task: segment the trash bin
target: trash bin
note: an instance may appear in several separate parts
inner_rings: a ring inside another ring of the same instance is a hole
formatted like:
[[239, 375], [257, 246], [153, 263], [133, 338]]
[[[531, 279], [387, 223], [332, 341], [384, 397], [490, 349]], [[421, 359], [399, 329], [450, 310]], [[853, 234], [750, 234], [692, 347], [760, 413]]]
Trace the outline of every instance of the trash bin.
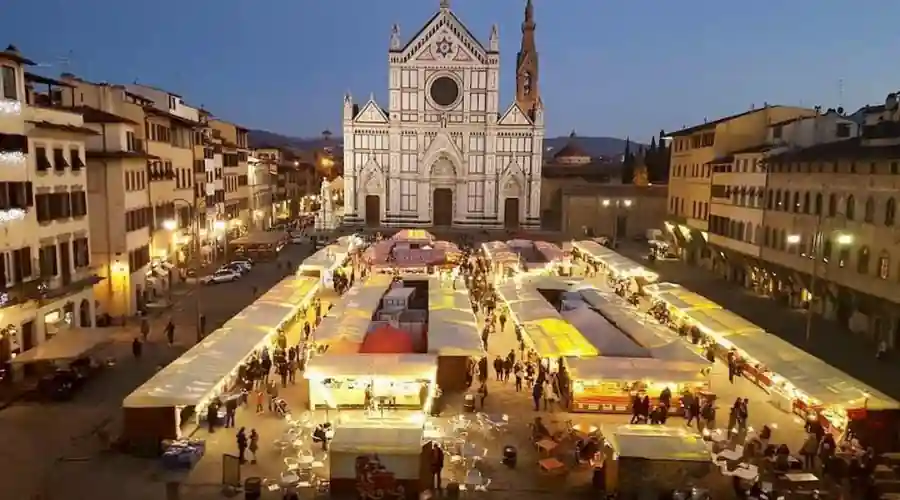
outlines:
[[261, 498], [262, 490], [262, 479], [259, 477], [248, 477], [244, 483], [244, 500], [258, 500]]
[[472, 394], [466, 394], [464, 397], [463, 410], [467, 413], [475, 413], [475, 396]]
[[510, 445], [506, 445], [503, 449], [502, 459], [502, 463], [507, 466], [511, 468], [515, 468], [517, 461], [517, 447]]

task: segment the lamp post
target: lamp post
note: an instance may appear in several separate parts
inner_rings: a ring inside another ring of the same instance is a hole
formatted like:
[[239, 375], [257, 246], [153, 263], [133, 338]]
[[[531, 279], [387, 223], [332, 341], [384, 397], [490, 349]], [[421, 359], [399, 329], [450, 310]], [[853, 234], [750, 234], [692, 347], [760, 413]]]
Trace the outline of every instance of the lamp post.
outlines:
[[[193, 202], [180, 198], [174, 198], [173, 203], [182, 203], [188, 206], [191, 223], [193, 254], [191, 259], [194, 272], [195, 286], [200, 283], [199, 278], [201, 263], [200, 257], [201, 253], [200, 232], [200, 219], [197, 207], [196, 200]], [[197, 324], [196, 338], [198, 343], [202, 339], [204, 332], [204, 328], [202, 320], [202, 312], [200, 294], [198, 293], [194, 296], [195, 302], [195, 317]], [[163, 222], [163, 227], [174, 234], [174, 231], [178, 229], [178, 220], [170, 219]], [[171, 286], [170, 288], [170, 298], [171, 296]]]
[[604, 208], [613, 207], [613, 214], [612, 223], [613, 227], [612, 236], [612, 248], [616, 248], [618, 243], [619, 221], [619, 214], [622, 207], [626, 209], [630, 208], [633, 204], [632, 199], [617, 199], [615, 200], [605, 199], [601, 201]]
[[[842, 233], [836, 230], [830, 230], [824, 233], [822, 231], [822, 216], [820, 215], [817, 222], [816, 231], [813, 237], [812, 254], [813, 262], [808, 293], [809, 295], [809, 303], [806, 310], [805, 327], [805, 339], [808, 343], [811, 339], [811, 335], [813, 315], [813, 305], [818, 295], [815, 291], [818, 278], [820, 262], [824, 260], [824, 246], [826, 234], [829, 238], [834, 234], [838, 234], [834, 241], [839, 247], [845, 247], [853, 243], [854, 239], [852, 235], [847, 233]], [[802, 241], [802, 237], [798, 234], [790, 234], [786, 236], [786, 243], [793, 246], [798, 244]], [[825, 270], [827, 273], [827, 266]]]

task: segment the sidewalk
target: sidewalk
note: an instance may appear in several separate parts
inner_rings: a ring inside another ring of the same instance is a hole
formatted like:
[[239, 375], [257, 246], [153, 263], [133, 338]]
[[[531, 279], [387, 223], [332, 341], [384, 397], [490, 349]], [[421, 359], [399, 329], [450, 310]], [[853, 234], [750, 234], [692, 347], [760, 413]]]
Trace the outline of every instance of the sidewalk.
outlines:
[[813, 316], [810, 343], [805, 338], [807, 316], [805, 311], [789, 309], [771, 299], [756, 294], [735, 284], [724, 281], [711, 272], [690, 266], [680, 261], [658, 261], [652, 264], [643, 259], [647, 249], [634, 245], [623, 245], [618, 251], [624, 255], [660, 273], [660, 280], [678, 283], [747, 319], [767, 331], [814, 355], [851, 376], [900, 401], [900, 365], [893, 356], [882, 362], [875, 359], [875, 347], [864, 339], [834, 323], [819, 316]]

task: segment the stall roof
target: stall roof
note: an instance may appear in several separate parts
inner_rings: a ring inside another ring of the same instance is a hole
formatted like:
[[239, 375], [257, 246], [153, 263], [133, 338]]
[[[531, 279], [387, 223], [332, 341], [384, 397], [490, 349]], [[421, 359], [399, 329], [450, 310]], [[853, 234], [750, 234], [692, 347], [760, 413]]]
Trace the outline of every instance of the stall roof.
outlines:
[[632, 340], [601, 315], [589, 308], [579, 308], [561, 312], [563, 319], [570, 323], [594, 346], [601, 356], [610, 357], [647, 358], [651, 356], [649, 351]]
[[389, 289], [393, 281], [393, 276], [380, 274], [373, 274], [366, 281], [359, 283], [344, 294], [340, 302], [331, 309], [312, 335], [316, 342], [328, 344], [341, 341], [347, 341], [357, 343], [362, 343], [368, 330], [374, 314], [378, 308], [384, 295]]
[[558, 318], [559, 314], [553, 306], [529, 283], [521, 283], [510, 282], [496, 287], [501, 298], [506, 303], [510, 310], [511, 314], [518, 323], [526, 323], [530, 321], [548, 318]]
[[602, 425], [601, 430], [602, 434], [608, 441], [610, 445], [620, 457], [664, 461], [678, 461], [707, 462], [713, 460], [701, 436], [683, 427], [671, 427], [659, 425]]
[[763, 329], [740, 316], [726, 309], [717, 309], [697, 309], [689, 311], [686, 314], [694, 321], [704, 326], [708, 330], [720, 334], [737, 333], [758, 331], [762, 331]]
[[61, 331], [54, 336], [10, 360], [14, 364], [25, 364], [38, 362], [74, 360], [84, 355], [95, 348], [112, 340], [113, 335], [123, 330], [115, 328], [72, 328]]
[[595, 289], [584, 289], [580, 291], [582, 298], [618, 329], [649, 352], [650, 357], [672, 361], [699, 362], [709, 364], [700, 354], [694, 351], [676, 336], [671, 333], [668, 328], [656, 322], [628, 304], [620, 297], [612, 293], [605, 292]]
[[570, 291], [582, 283], [584, 279], [580, 277], [564, 277], [536, 275], [532, 276], [526, 276], [522, 278], [527, 283], [534, 288], [538, 289], [560, 291]]
[[495, 262], [516, 264], [520, 261], [518, 254], [511, 249], [505, 242], [499, 241], [493, 241], [491, 242], [483, 243], [482, 247], [490, 260]]
[[320, 281], [313, 278], [301, 276], [289, 276], [281, 281], [262, 295], [255, 303], [262, 303], [288, 305], [293, 306], [307, 302], [319, 289]]
[[341, 265], [346, 258], [349, 251], [348, 244], [334, 243], [319, 250], [302, 262], [300, 266], [300, 270], [307, 269], [328, 270], [333, 269]]
[[428, 337], [427, 342], [429, 352], [442, 356], [481, 356], [485, 354], [476, 317], [472, 310], [464, 280], [458, 279], [455, 288], [437, 277], [431, 277], [428, 282], [429, 297], [428, 326]]
[[572, 241], [572, 247], [594, 259], [599, 259], [611, 255], [615, 255], [615, 252], [609, 248], [593, 240], [582, 240], [578, 241]]
[[769, 369], [787, 380], [801, 391], [825, 405], [839, 405], [847, 408], [866, 407], [870, 409], [900, 409], [900, 402], [853, 378], [845, 373], [777, 336], [761, 331], [749, 331], [724, 336], [725, 346], [729, 342]]
[[647, 358], [634, 358], [597, 356], [590, 358], [567, 358], [566, 362], [570, 373], [574, 380], [610, 380], [629, 381], [648, 380], [673, 383], [701, 381], [708, 378], [701, 373], [703, 365], [696, 363]]
[[433, 242], [435, 238], [433, 234], [423, 229], [404, 229], [399, 231], [391, 237], [391, 240], [402, 241], [420, 241]]
[[333, 438], [329, 444], [329, 448], [332, 453], [352, 453], [369, 454], [373, 453], [394, 454], [421, 454], [424, 434], [424, 428], [420, 425], [386, 425], [382, 423], [367, 425], [363, 423], [354, 423], [349, 425], [341, 424], [336, 426]]
[[534, 241], [534, 248], [544, 256], [549, 261], [555, 261], [562, 260], [565, 256], [564, 251], [558, 246], [552, 243], [544, 241]]
[[670, 306], [682, 312], [698, 309], [712, 309], [721, 308], [719, 305], [700, 295], [683, 288], [679, 289], [673, 289], [656, 294], [655, 298], [661, 300]]
[[353, 354], [343, 355], [327, 354], [310, 357], [303, 376], [308, 379], [319, 378], [347, 378], [380, 377], [404, 380], [433, 380], [436, 374], [437, 366], [437, 356], [429, 354]]

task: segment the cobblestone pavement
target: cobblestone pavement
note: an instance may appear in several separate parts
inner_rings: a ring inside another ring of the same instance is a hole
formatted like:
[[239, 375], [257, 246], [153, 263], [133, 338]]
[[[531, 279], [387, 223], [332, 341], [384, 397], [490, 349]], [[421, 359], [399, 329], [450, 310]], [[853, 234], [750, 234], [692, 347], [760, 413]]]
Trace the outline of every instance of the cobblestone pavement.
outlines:
[[[139, 334], [139, 321], [133, 320], [124, 327], [114, 329], [113, 341], [101, 354], [117, 359], [116, 365], [97, 377], [71, 402], [53, 404], [20, 402], [0, 411], [0, 440], [4, 445], [0, 450], [0, 481], [3, 485], [1, 497], [5, 499], [48, 499], [163, 498], [164, 484], [151, 488], [153, 493], [145, 491], [146, 481], [154, 483], [159, 480], [154, 463], [119, 455], [101, 453], [101, 443], [96, 433], [102, 429], [114, 436], [118, 434], [121, 400], [149, 378], [161, 367], [175, 359], [196, 341], [196, 306], [198, 302], [206, 319], [208, 332], [214, 330], [253, 300], [253, 287], [259, 295], [287, 274], [287, 260], [295, 266], [310, 252], [309, 248], [291, 246], [275, 262], [261, 263], [245, 278], [237, 282], [213, 286], [195, 286], [181, 289], [173, 294], [174, 304], [172, 310], [153, 316], [150, 336], [140, 360], [132, 358], [130, 341]], [[176, 324], [176, 346], [167, 346], [162, 329], [170, 317]]]
[[[831, 321], [818, 316], [813, 317], [810, 343], [805, 340], [806, 322], [806, 312], [789, 308], [737, 285], [723, 280], [711, 272], [689, 266], [681, 261], [667, 260], [651, 264], [642, 262], [660, 274], [661, 280], [678, 283], [695, 292], [708, 298], [766, 330], [797, 346], [850, 375], [900, 401], [900, 356], [895, 352], [885, 360], [879, 361], [875, 360], [875, 347], [864, 339]], [[631, 244], [618, 249], [621, 253], [640, 261], [646, 253], [646, 248]]]

